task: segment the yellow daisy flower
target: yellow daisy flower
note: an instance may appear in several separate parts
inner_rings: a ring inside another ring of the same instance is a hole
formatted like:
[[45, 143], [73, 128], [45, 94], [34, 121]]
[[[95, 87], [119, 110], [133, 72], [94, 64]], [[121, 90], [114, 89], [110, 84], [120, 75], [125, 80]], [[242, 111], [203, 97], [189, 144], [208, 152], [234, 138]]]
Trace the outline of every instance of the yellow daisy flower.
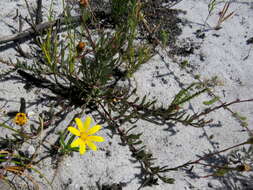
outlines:
[[91, 136], [102, 128], [100, 125], [95, 125], [94, 127], [90, 128], [91, 120], [92, 120], [91, 117], [88, 116], [83, 124], [80, 118], [75, 118], [75, 121], [77, 125], [78, 129], [77, 129], [74, 127], [71, 126], [67, 128], [71, 133], [79, 137], [71, 143], [71, 147], [79, 147], [79, 151], [81, 155], [85, 153], [86, 151], [86, 144], [91, 150], [96, 151], [97, 149], [97, 148], [93, 141], [98, 142], [103, 142], [104, 140], [104, 138], [99, 136]]
[[24, 113], [18, 112], [20, 113], [17, 113], [14, 119], [14, 121], [17, 125], [22, 126], [26, 124], [28, 120], [27, 115]]

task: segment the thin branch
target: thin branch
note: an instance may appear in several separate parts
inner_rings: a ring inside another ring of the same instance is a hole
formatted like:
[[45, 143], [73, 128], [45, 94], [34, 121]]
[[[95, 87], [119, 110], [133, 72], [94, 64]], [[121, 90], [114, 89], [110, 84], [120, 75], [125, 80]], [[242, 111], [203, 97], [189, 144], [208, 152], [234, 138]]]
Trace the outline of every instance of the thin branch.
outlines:
[[253, 99], [241, 100], [238, 99], [229, 103], [224, 103], [215, 107], [210, 109], [211, 108], [207, 109], [199, 114], [196, 115], [191, 119], [195, 120], [201, 117], [202, 116], [207, 115], [209, 113], [219, 109], [222, 108], [226, 109], [228, 106], [235, 104], [249, 102], [253, 102]]
[[81, 17], [79, 14], [78, 16], [74, 16], [69, 18], [67, 22], [66, 19], [67, 18], [60, 18], [50, 22], [46, 22], [36, 25], [34, 30], [32, 27], [31, 27], [27, 29], [22, 32], [12, 35], [1, 37], [0, 38], [0, 44], [6, 43], [8, 42], [20, 40], [34, 35], [38, 35], [38, 33], [43, 32], [47, 29], [54, 26], [58, 23], [61, 25], [65, 25], [69, 23], [69, 19], [71, 24], [79, 23], [81, 21]]
[[246, 142], [241, 143], [230, 147], [219, 151], [217, 152], [211, 153], [199, 158], [200, 159], [198, 159], [194, 161], [190, 161], [176, 167], [172, 168], [168, 168], [163, 171], [167, 171], [165, 172], [169, 171], [173, 171], [177, 170], [181, 168], [187, 167], [187, 166], [195, 164], [199, 164], [200, 161], [205, 160], [209, 158], [219, 154], [235, 148], [243, 145], [247, 144], [247, 140]]
[[41, 22], [42, 24], [43, 19], [42, 15], [43, 17], [42, 12], [42, 0], [37, 0], [36, 16], [35, 21], [36, 25], [40, 24]]

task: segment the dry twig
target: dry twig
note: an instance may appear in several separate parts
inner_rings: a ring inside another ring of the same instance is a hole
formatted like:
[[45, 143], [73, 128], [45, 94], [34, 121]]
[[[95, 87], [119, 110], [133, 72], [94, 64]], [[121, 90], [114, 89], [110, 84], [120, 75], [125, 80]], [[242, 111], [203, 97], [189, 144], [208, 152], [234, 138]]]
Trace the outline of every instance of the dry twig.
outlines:
[[58, 23], [61, 25], [65, 25], [69, 23], [74, 24], [79, 23], [81, 20], [81, 16], [74, 16], [67, 19], [69, 19], [67, 22], [65, 18], [60, 18], [50, 22], [46, 22], [36, 25], [34, 29], [31, 27], [27, 29], [22, 32], [15, 34], [7, 36], [1, 37], [0, 38], [0, 44], [2, 44], [13, 41], [17, 41], [23, 39], [36, 35], [39, 35], [39, 33], [42, 33], [47, 29], [54, 26]]
[[230, 13], [227, 15], [226, 14], [230, 5], [230, 3], [229, 2], [225, 3], [225, 4], [222, 10], [219, 14], [220, 14], [219, 19], [215, 27], [214, 28], [215, 30], [219, 30], [221, 28], [221, 24], [230, 17], [234, 14], [234, 11]]

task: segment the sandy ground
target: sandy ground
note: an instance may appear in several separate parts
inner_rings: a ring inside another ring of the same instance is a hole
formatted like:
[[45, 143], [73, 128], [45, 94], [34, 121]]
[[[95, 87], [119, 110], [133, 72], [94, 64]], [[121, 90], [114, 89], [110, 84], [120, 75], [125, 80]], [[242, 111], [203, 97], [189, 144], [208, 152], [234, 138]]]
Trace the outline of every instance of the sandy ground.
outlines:
[[[168, 104], [176, 93], [181, 89], [179, 82], [186, 85], [195, 81], [193, 75], [200, 75], [203, 81], [213, 77], [217, 78], [218, 84], [214, 89], [214, 93], [220, 97], [222, 101], [227, 102], [237, 99], [252, 99], [253, 87], [252, 44], [246, 44], [247, 39], [253, 37], [253, 3], [249, 1], [233, 1], [230, 7], [230, 11], [235, 11], [234, 15], [223, 23], [221, 30], [205, 30], [203, 39], [196, 36], [196, 30], [202, 29], [208, 12], [208, 0], [184, 0], [174, 7], [188, 12], [180, 17], [188, 21], [186, 25], [182, 26], [183, 32], [178, 43], [196, 46], [200, 47], [194, 49], [194, 53], [186, 57], [177, 57], [177, 60], [188, 60], [190, 68], [189, 74], [182, 69], [158, 47], [160, 54], [155, 56], [134, 75], [138, 88], [138, 95], [148, 94], [149, 99], [157, 98], [161, 104]], [[213, 123], [203, 128], [195, 128], [178, 124], [174, 126], [168, 125], [157, 125], [144, 121], [138, 121], [136, 131], [143, 133], [142, 139], [150, 152], [154, 154], [156, 165], [174, 167], [195, 159], [209, 151], [217, 151], [244, 141], [248, 138], [248, 134], [232, 116], [227, 110], [220, 110], [211, 114], [210, 118], [214, 119]], [[140, 185], [137, 177], [140, 173], [139, 164], [131, 162], [132, 158], [128, 147], [119, 145], [120, 140], [118, 136], [109, 137], [110, 131], [105, 129], [98, 133], [105, 138], [107, 142], [99, 144], [100, 152], [88, 152], [85, 156], [81, 156], [77, 153], [70, 157], [64, 158], [57, 170], [53, 185], [55, 190], [66, 189], [70, 190], [85, 189], [98, 189], [96, 183], [104, 184], [123, 183], [123, 190], [136, 190]], [[167, 173], [166, 176], [175, 178], [175, 183], [171, 185], [159, 181], [159, 186], [145, 187], [144, 190], [195, 189], [233, 189], [236, 183], [240, 189], [253, 189], [253, 178], [252, 171], [246, 174], [244, 186], [231, 176], [224, 178], [200, 178], [196, 176], [210, 175], [209, 171], [199, 167], [194, 167], [191, 173], [182, 170]], [[47, 92], [34, 88], [29, 91], [24, 89], [24, 82], [13, 79], [0, 82], [0, 103], [1, 111], [8, 111], [18, 109], [20, 97], [25, 97], [28, 102], [28, 111], [36, 113], [32, 117], [35, 121], [38, 114], [47, 109], [48, 102], [39, 102]], [[28, 15], [23, 0], [5, 0], [0, 2], [0, 37], [11, 34], [11, 27], [18, 27], [17, 20], [12, 19], [16, 14], [16, 9], [24, 16]], [[252, 131], [252, 123], [253, 103], [245, 103], [232, 106], [232, 110], [248, 118], [249, 127]], [[18, 58], [11, 43], [9, 46], [5, 44], [0, 46], [0, 58], [5, 60]], [[211, 99], [208, 95], [202, 95], [185, 106], [191, 108], [193, 112], [199, 112], [203, 107], [202, 102]], [[45, 159], [39, 166], [42, 172], [50, 181], [53, 177], [52, 159]], [[214, 13], [207, 21], [211, 28], [216, 25], [218, 18], [218, 13], [225, 3], [220, 3]], [[74, 110], [60, 125], [66, 126], [75, 112]], [[11, 125], [11, 119], [1, 117], [1, 121], [7, 122]], [[41, 189], [48, 189], [45, 182], [40, 182]], [[7, 134], [6, 129], [0, 129], [1, 136]], [[44, 7], [49, 6], [50, 1], [45, 1]], [[59, 2], [56, 2], [56, 9], [60, 10]], [[1, 71], [7, 67], [0, 64]], [[21, 45], [26, 49], [28, 45], [25, 43]], [[35, 3], [31, 0], [31, 6]]]

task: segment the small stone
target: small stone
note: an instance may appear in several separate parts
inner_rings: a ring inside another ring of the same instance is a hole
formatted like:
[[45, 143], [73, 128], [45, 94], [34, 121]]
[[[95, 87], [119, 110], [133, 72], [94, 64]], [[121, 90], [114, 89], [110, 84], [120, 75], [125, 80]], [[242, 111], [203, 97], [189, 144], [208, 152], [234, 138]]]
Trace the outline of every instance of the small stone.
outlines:
[[29, 147], [28, 145], [27, 151], [28, 155], [33, 155], [35, 153], [35, 149], [31, 144]]
[[26, 144], [23, 144], [20, 151], [24, 153], [25, 154], [30, 157], [35, 153], [35, 149], [34, 146], [33, 146], [29, 144], [25, 143]]

